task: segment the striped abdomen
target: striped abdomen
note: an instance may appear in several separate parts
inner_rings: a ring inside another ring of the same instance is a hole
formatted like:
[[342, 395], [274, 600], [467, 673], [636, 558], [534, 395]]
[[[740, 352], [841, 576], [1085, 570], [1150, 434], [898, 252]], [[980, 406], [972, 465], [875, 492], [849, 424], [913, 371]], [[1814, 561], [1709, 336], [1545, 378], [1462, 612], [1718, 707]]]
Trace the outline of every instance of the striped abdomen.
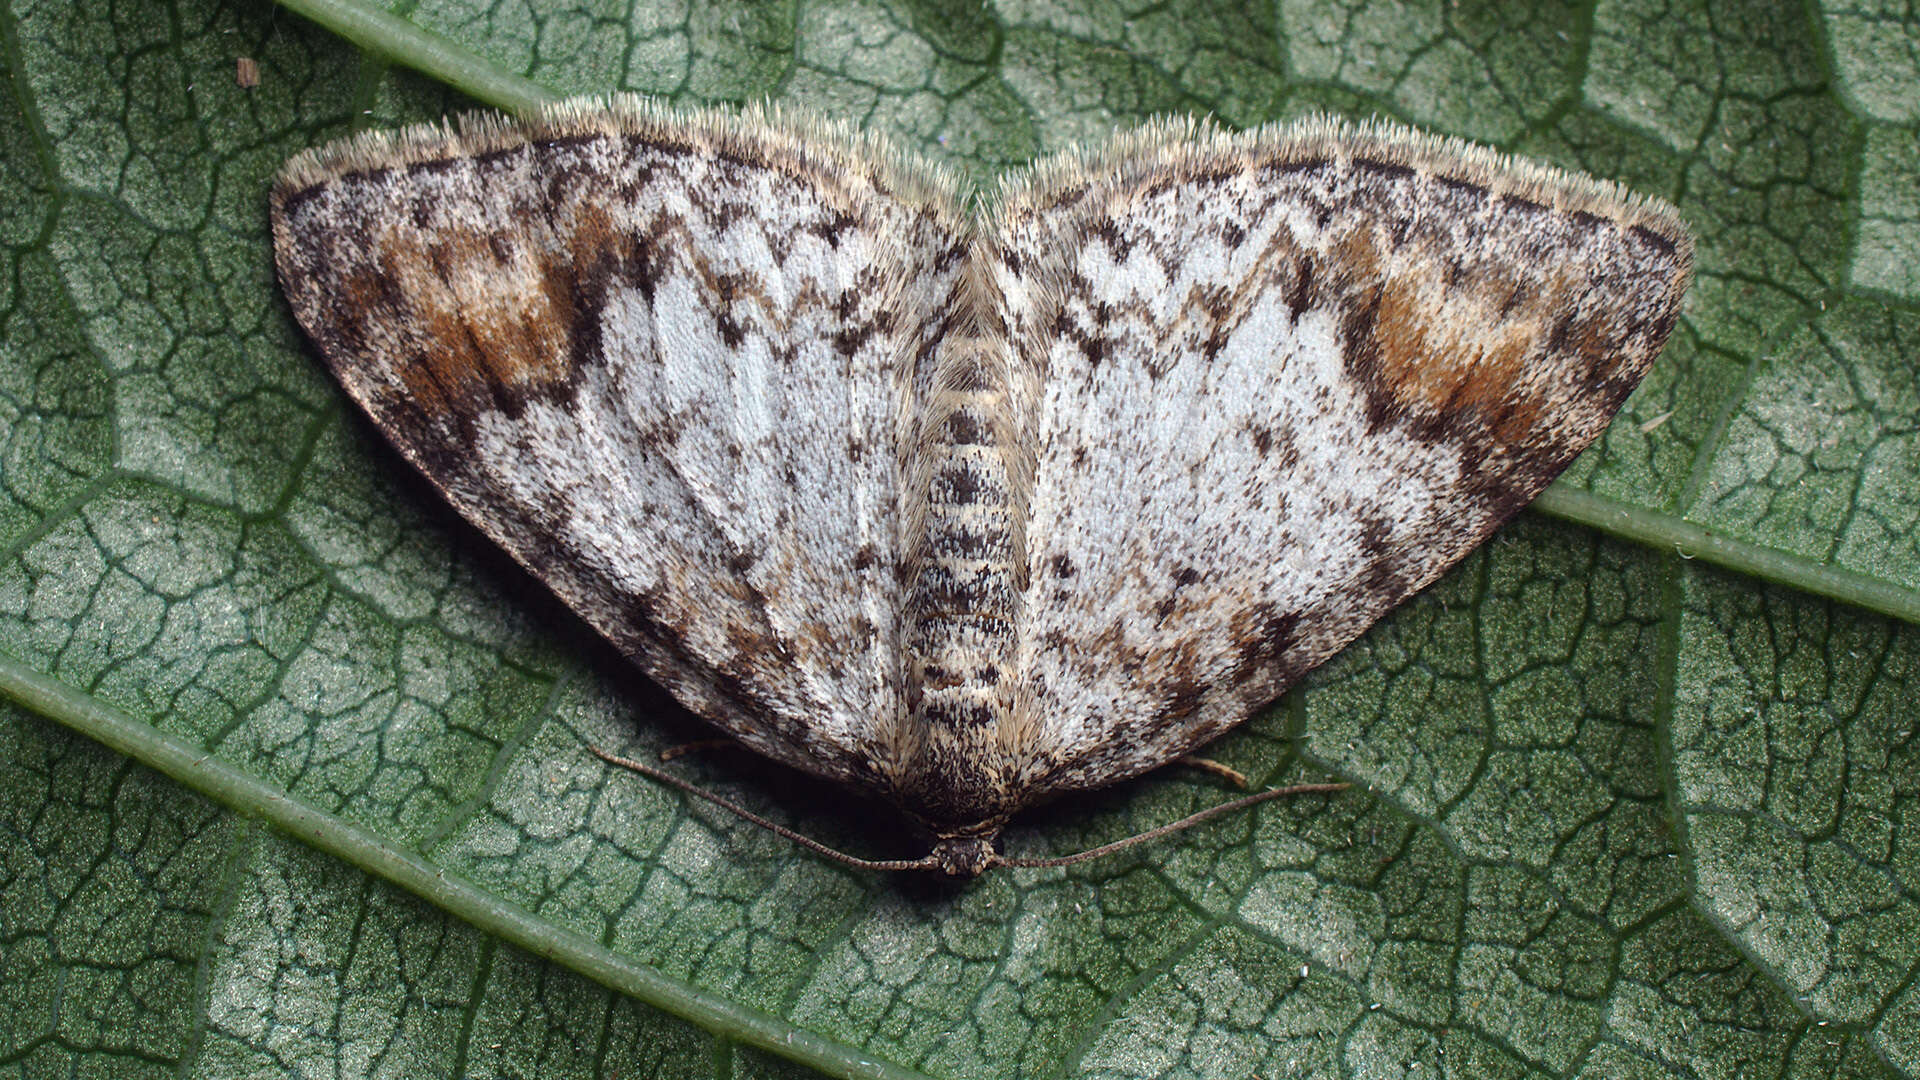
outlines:
[[899, 781], [904, 802], [927, 816], [930, 824], [985, 821], [997, 817], [1005, 800], [1005, 744], [1011, 733], [1014, 633], [1020, 587], [1015, 577], [1024, 560], [1015, 471], [1002, 353], [978, 338], [962, 338], [943, 347], [918, 445], [924, 486], [915, 557], [909, 561], [910, 583], [903, 626], [910, 753]]

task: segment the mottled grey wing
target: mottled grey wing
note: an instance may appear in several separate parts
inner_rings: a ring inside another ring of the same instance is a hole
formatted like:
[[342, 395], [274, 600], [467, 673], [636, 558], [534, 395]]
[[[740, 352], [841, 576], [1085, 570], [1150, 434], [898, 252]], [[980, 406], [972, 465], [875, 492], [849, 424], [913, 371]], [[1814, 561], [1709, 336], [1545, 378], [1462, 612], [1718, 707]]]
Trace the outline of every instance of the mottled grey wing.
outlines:
[[1093, 159], [1043, 166], [1028, 187], [1010, 192], [999, 225], [1013, 345], [1030, 371], [1033, 461], [1018, 689], [1029, 774], [1037, 792], [1097, 785], [1162, 764], [1243, 720], [1455, 562], [1528, 501], [1601, 432], [1668, 338], [1690, 275], [1691, 241], [1671, 211], [1592, 182], [1401, 131], [1324, 124], [1235, 138], [1162, 127]]
[[291, 162], [272, 197], [278, 268], [294, 312], [348, 391], [454, 505], [686, 704], [759, 751], [826, 776], [856, 780], [898, 711], [896, 485], [914, 390], [908, 373], [938, 332], [933, 322], [961, 233], [942, 180], [892, 161], [872, 146], [832, 130], [787, 133], [718, 115], [678, 116], [629, 102], [610, 111], [558, 110], [528, 125], [481, 124], [457, 136], [437, 130], [347, 144]]

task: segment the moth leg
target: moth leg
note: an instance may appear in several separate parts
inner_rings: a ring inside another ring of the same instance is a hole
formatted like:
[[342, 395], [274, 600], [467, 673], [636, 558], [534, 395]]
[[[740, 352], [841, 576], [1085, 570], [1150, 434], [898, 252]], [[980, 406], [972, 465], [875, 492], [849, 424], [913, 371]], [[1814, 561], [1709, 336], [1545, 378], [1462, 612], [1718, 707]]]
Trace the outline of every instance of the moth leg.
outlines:
[[1237, 788], [1244, 789], [1250, 785], [1246, 776], [1238, 770], [1213, 759], [1197, 755], [1186, 755], [1175, 759], [1175, 763], [1196, 769], [1226, 780]]
[[657, 757], [660, 762], [665, 763], [686, 755], [724, 749], [739, 749], [740, 745], [736, 740], [728, 738], [714, 738], [688, 742], [662, 750]]

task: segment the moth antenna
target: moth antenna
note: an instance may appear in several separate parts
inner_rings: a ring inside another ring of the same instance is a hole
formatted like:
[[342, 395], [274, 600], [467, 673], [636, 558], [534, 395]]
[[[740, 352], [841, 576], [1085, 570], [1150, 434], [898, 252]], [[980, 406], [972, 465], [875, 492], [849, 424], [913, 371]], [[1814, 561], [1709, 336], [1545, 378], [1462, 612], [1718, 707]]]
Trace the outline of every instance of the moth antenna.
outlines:
[[[888, 871], [944, 870], [933, 854], [914, 860], [870, 860], [846, 853], [765, 818], [729, 800], [655, 766], [617, 755], [590, 744], [586, 748], [600, 759], [632, 771], [727, 810], [742, 819], [841, 864], [863, 870]], [[1352, 786], [1344, 782], [1301, 784], [1259, 792], [1208, 808], [1171, 823], [1109, 843], [1064, 856], [1044, 858], [1011, 858], [994, 853], [982, 869], [1003, 866], [1011, 868], [1058, 868], [1100, 858], [1195, 826], [1208, 820], [1274, 799], [1306, 794], [1336, 793]]]
[[915, 860], [871, 860], [848, 854], [765, 818], [731, 801], [657, 767], [616, 755], [588, 743], [587, 749], [606, 762], [622, 767], [718, 806], [749, 822], [784, 838], [806, 849], [848, 866], [860, 869], [883, 871], [927, 870], [939, 869], [931, 855]]
[[1343, 782], [1302, 784], [1267, 790], [1238, 798], [1206, 809], [1179, 820], [1109, 843], [1068, 855], [1045, 858], [1018, 858], [1000, 857], [995, 864], [1015, 868], [1052, 868], [1066, 866], [1106, 856], [1131, 847], [1152, 842], [1170, 834], [1185, 830], [1214, 818], [1278, 798], [1315, 793], [1335, 793], [1346, 789], [1351, 785]]

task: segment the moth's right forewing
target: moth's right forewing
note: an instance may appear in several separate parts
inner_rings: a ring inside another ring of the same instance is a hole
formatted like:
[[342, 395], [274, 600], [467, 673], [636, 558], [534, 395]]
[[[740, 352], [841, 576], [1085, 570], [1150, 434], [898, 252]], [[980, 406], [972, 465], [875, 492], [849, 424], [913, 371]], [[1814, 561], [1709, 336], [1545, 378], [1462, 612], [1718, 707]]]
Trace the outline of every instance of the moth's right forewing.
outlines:
[[1014, 352], [1031, 376], [1034, 461], [1029, 509], [1020, 692], [1028, 771], [1042, 789], [1097, 786], [1168, 761], [1244, 719], [1472, 549], [1545, 486], [1600, 432], [1651, 363], [1672, 328], [1691, 270], [1691, 240], [1671, 212], [1596, 183], [1410, 132], [1323, 124], [1244, 136], [1204, 135], [1170, 124], [1100, 153], [1054, 162], [1008, 193], [997, 225]]

